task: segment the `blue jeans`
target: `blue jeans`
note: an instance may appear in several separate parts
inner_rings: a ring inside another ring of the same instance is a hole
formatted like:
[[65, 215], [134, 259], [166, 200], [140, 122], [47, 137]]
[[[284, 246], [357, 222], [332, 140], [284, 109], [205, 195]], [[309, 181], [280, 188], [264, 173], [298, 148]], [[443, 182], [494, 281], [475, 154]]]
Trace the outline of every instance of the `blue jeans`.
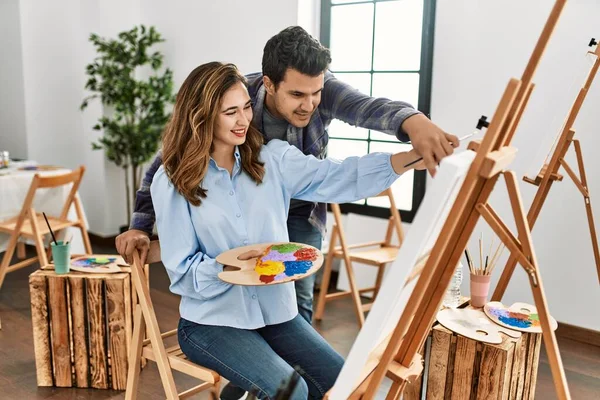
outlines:
[[[310, 224], [307, 218], [293, 217], [289, 217], [287, 223], [290, 242], [296, 242], [310, 245], [320, 250], [322, 243], [322, 236], [319, 230]], [[299, 314], [310, 324], [312, 323], [313, 307], [313, 296], [316, 273], [303, 279], [295, 281], [295, 287]]]
[[[333, 385], [345, 360], [298, 314], [294, 319], [280, 324], [268, 326], [254, 330], [249, 330], [220, 326], [201, 325], [180, 318], [178, 337], [181, 349], [192, 362], [214, 370], [237, 386], [249, 392], [254, 391], [260, 399], [273, 399], [283, 381], [289, 379], [291, 375], [300, 373], [300, 378], [290, 399], [296, 400], [321, 399]], [[298, 367], [297, 372], [293, 368]]]

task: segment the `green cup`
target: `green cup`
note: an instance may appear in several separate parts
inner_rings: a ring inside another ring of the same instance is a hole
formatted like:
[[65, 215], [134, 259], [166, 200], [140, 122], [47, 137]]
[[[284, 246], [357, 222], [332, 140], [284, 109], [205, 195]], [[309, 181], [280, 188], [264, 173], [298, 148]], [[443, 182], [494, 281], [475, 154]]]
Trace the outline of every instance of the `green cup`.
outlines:
[[70, 242], [64, 245], [63, 241], [59, 241], [55, 242], [51, 242], [51, 246], [55, 273], [60, 275], [69, 273], [70, 267]]

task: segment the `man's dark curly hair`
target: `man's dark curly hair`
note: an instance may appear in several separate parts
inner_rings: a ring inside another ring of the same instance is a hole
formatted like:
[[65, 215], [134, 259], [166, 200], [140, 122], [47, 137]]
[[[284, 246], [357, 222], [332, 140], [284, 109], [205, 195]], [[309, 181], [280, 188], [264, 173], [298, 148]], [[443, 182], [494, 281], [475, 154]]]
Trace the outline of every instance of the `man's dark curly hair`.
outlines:
[[330, 51], [326, 48], [318, 41], [310, 35], [300, 26], [292, 26], [283, 30], [268, 40], [263, 50], [262, 69], [263, 75], [269, 77], [276, 87], [283, 80], [285, 73], [288, 68], [292, 68], [303, 74], [314, 77], [324, 72], [328, 67], [331, 61]]

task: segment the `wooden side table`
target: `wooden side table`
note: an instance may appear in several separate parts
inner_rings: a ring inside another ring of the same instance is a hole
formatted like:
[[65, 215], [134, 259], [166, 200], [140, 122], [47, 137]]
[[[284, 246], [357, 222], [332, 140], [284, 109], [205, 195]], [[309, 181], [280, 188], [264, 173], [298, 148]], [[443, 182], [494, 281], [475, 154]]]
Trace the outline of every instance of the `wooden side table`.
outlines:
[[523, 333], [518, 340], [503, 335], [503, 342], [499, 344], [483, 343], [457, 334], [436, 323], [433, 327], [424, 352], [425, 369], [419, 379], [407, 385], [404, 394], [404, 400], [420, 400], [424, 393], [426, 400], [463, 399], [474, 399], [523, 400], [534, 399], [542, 335], [533, 333]]
[[74, 272], [59, 276], [52, 270], [38, 270], [29, 276], [35, 358], [38, 386], [72, 387], [125, 390], [126, 386], [129, 348], [132, 335], [132, 287], [129, 273], [97, 274]]

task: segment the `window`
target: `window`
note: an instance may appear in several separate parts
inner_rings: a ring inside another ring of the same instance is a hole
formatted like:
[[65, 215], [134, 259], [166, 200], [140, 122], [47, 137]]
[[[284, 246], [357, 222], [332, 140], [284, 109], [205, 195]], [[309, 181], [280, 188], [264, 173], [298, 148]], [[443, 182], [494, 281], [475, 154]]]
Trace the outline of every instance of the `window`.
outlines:
[[[435, 0], [321, 0], [321, 42], [331, 50], [332, 56], [331, 71], [340, 79], [368, 95], [406, 101], [412, 104], [429, 117], [430, 101]], [[338, 159], [380, 151], [395, 152], [408, 150], [412, 146], [398, 142], [395, 137], [380, 132], [354, 127], [334, 119], [329, 128], [329, 139], [328, 156]], [[404, 222], [411, 222], [425, 192], [426, 171], [415, 171], [404, 174], [393, 186], [395, 200]], [[365, 200], [341, 206], [343, 211], [375, 216], [388, 217], [389, 203], [386, 198]]]

